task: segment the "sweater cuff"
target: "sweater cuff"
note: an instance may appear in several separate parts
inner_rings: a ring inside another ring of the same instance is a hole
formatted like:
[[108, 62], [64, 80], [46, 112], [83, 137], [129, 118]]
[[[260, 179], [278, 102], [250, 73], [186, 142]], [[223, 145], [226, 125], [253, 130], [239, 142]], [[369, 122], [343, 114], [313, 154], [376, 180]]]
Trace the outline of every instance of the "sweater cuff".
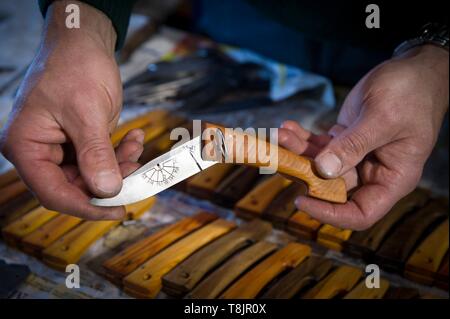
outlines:
[[[115, 1], [107, 0], [77, 0], [92, 6], [97, 9], [103, 12], [111, 21], [115, 29], [117, 35], [117, 39], [115, 49], [118, 50], [123, 46], [125, 39], [131, 14], [132, 8], [134, 4], [135, 0], [113, 0]], [[48, 8], [54, 0], [39, 0], [39, 5], [42, 15], [45, 17]]]

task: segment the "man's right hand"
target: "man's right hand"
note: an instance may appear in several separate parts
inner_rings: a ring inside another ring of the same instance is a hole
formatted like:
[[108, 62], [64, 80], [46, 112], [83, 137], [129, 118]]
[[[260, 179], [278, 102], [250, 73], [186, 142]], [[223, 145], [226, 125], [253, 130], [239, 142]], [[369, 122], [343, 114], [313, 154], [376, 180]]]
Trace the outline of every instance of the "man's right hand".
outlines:
[[102, 13], [89, 5], [79, 2], [81, 20], [79, 29], [68, 29], [65, 25], [66, 16], [65, 8], [69, 1], [54, 1], [47, 14], [46, 26], [41, 46], [28, 71], [19, 91], [5, 131], [3, 132], [1, 149], [6, 158], [14, 164], [23, 180], [46, 208], [88, 219], [118, 219], [124, 217], [125, 211], [123, 207], [97, 207], [89, 204], [89, 196], [108, 197], [116, 195], [121, 189], [123, 176], [127, 175], [138, 167], [137, 160], [142, 153], [144, 136], [142, 130], [132, 130], [123, 139], [115, 151], [110, 143], [110, 134], [116, 126], [121, 109], [122, 99], [121, 81], [114, 55], [116, 35], [110, 20]]

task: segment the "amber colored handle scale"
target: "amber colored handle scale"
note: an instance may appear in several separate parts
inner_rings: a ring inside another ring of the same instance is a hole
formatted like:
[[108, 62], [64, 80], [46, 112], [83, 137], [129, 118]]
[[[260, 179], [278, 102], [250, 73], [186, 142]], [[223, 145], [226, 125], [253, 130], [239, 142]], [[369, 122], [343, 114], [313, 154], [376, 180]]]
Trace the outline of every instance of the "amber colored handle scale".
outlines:
[[[243, 159], [243, 164], [260, 167], [268, 166], [268, 162], [261, 162], [261, 159], [269, 159], [268, 155], [272, 148], [277, 148], [278, 154], [278, 164], [277, 171], [286, 175], [297, 178], [305, 182], [308, 186], [308, 195], [317, 198], [338, 203], [345, 203], [347, 199], [347, 195], [345, 183], [342, 178], [330, 179], [324, 179], [318, 176], [315, 170], [311, 159], [298, 155], [283, 148], [267, 142], [252, 135], [225, 128], [218, 125], [207, 123], [203, 123], [203, 128], [204, 132], [202, 138], [205, 148], [203, 154], [204, 160], [212, 160], [217, 159], [213, 145], [213, 139], [218, 135], [215, 130], [219, 129], [223, 136], [223, 143], [227, 152], [222, 155], [226, 162], [231, 162], [236, 163], [238, 159]], [[256, 159], [255, 163], [248, 162], [252, 157]], [[248, 154], [254, 154], [257, 156], [252, 156]], [[265, 144], [265, 147], [258, 146]]]

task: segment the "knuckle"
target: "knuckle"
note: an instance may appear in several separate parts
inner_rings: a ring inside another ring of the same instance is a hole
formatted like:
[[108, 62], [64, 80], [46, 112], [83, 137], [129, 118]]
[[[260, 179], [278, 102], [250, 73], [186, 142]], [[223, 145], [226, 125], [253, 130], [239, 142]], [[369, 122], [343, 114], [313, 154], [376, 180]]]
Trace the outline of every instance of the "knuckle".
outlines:
[[369, 141], [368, 135], [358, 131], [352, 133], [345, 137], [342, 141], [342, 151], [345, 153], [349, 154], [353, 154], [361, 156], [365, 155]]
[[95, 163], [105, 162], [109, 160], [108, 154], [110, 145], [109, 145], [101, 138], [91, 138], [82, 144], [79, 150], [78, 157], [83, 160]]

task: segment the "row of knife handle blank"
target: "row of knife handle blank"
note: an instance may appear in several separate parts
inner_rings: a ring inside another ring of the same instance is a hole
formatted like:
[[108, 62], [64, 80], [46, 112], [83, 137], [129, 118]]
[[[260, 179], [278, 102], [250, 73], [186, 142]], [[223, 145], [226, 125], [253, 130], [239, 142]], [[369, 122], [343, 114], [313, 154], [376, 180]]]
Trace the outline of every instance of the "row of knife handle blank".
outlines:
[[[4, 239], [12, 245], [20, 247], [34, 255], [43, 257], [45, 262], [57, 268], [62, 268], [68, 263], [76, 262], [82, 255], [89, 245], [119, 223], [118, 221], [103, 221], [99, 222], [83, 221], [74, 217], [62, 215], [39, 207], [3, 228]], [[295, 212], [286, 220], [281, 219], [281, 224], [293, 233], [306, 238], [316, 238], [318, 242], [330, 248], [340, 250], [345, 242], [353, 237], [351, 231], [338, 229], [328, 225], [322, 225], [302, 212]], [[265, 181], [266, 186], [262, 188], [263, 182], [253, 189], [236, 204], [236, 211], [241, 217], [251, 218], [259, 215], [264, 216], [264, 212], [276, 196], [276, 190], [286, 189], [290, 182], [278, 176], [270, 178], [276, 182]], [[164, 111], [156, 111], [123, 125], [112, 138], [114, 144], [128, 129], [144, 125], [146, 133], [146, 141], [150, 142], [167, 128], [167, 125], [154, 124], [169, 115]], [[207, 181], [206, 191], [211, 190], [211, 185], [216, 187], [230, 169], [224, 166], [217, 165], [193, 178], [187, 182], [187, 189], [194, 189], [197, 195]], [[131, 217], [138, 218], [146, 209], [153, 204], [154, 199], [150, 199], [140, 205], [127, 207]], [[14, 182], [7, 186], [17, 188], [20, 183]], [[264, 192], [264, 196], [257, 195], [262, 191]], [[445, 276], [445, 271], [437, 271]], [[22, 206], [27, 206], [25, 202], [21, 201]], [[448, 226], [447, 231], [447, 249], [448, 247]], [[280, 222], [274, 222], [275, 225], [280, 226]], [[444, 264], [448, 257], [442, 258]], [[445, 264], [440, 268], [445, 270]], [[157, 145], [164, 144], [159, 141]], [[443, 238], [441, 232], [439, 238]], [[165, 139], [160, 136], [159, 140]], [[215, 174], [212, 169], [216, 170]]]

